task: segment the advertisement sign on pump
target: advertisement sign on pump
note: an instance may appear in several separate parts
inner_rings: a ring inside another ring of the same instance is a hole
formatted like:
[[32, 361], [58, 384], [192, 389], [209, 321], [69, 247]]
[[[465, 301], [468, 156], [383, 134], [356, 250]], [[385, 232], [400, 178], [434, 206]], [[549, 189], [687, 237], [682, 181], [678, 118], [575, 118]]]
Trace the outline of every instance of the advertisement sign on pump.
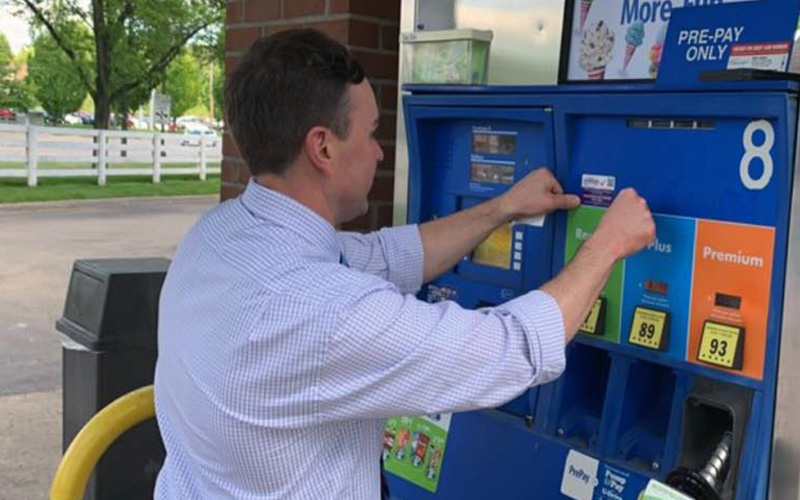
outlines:
[[755, 1], [760, 0], [568, 0], [567, 5], [562, 58], [568, 58], [567, 66], [562, 60], [562, 81], [641, 80], [655, 80], [660, 68], [669, 21], [674, 9], [685, 7], [700, 7], [728, 3]]

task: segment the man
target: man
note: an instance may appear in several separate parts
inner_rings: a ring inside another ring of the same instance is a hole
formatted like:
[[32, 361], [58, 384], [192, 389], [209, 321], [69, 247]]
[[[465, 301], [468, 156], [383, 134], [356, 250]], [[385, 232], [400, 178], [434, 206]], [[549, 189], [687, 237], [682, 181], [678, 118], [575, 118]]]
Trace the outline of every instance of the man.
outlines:
[[504, 404], [531, 386], [552, 380], [563, 372], [565, 345], [574, 335], [606, 281], [615, 262], [645, 247], [654, 238], [654, 224], [645, 202], [631, 190], [621, 192], [596, 231], [565, 270], [546, 286], [494, 308], [470, 312], [451, 302], [428, 304], [414, 298], [422, 283], [448, 270], [498, 227], [512, 220], [577, 207], [578, 198], [564, 194], [553, 176], [544, 168], [526, 177], [504, 195], [466, 211], [422, 225], [393, 228], [366, 235], [338, 233], [335, 227], [364, 213], [376, 166], [384, 155], [374, 136], [379, 122], [375, 98], [361, 68], [344, 47], [316, 31], [304, 30], [281, 33], [256, 42], [230, 77], [226, 89], [227, 120], [253, 178], [244, 194], [207, 214], [188, 234], [175, 256], [161, 295], [156, 393], [157, 416], [168, 454], [155, 491], [158, 500], [219, 499], [379, 499], [379, 460], [386, 417], [470, 410]]

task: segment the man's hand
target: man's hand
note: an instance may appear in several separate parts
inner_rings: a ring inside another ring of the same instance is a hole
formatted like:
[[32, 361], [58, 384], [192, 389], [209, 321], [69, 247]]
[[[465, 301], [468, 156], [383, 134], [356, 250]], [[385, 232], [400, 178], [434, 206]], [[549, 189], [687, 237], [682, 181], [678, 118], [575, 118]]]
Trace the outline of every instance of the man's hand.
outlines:
[[571, 340], [586, 317], [609, 277], [616, 262], [621, 259], [630, 256], [643, 249], [653, 241], [656, 230], [652, 215], [645, 200], [632, 189], [626, 189], [621, 192], [614, 201], [591, 238], [583, 245], [575, 257], [557, 277], [544, 285], [541, 289], [550, 294], [557, 302], [562, 312], [567, 340]]
[[529, 174], [498, 199], [500, 209], [507, 219], [512, 220], [548, 214], [556, 210], [565, 209], [574, 209], [580, 205], [580, 197], [573, 195], [565, 195], [561, 186], [548, 169], [541, 168]]
[[655, 237], [656, 229], [652, 215], [645, 200], [638, 195], [634, 189], [629, 188], [621, 191], [608, 210], [594, 234], [587, 244], [610, 252], [613, 259], [617, 260], [625, 258], [639, 252], [652, 243]]

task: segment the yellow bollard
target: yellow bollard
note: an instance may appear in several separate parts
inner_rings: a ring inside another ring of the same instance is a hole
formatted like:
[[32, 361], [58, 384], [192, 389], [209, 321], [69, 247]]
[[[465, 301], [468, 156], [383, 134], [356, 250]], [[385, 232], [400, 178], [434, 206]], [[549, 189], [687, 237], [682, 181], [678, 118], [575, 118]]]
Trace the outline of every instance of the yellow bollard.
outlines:
[[74, 439], [64, 454], [55, 475], [50, 493], [50, 500], [82, 500], [90, 477], [100, 458], [117, 438], [125, 432], [140, 423], [154, 417], [155, 413], [153, 385], [149, 385], [125, 394], [101, 410], [85, 425]]

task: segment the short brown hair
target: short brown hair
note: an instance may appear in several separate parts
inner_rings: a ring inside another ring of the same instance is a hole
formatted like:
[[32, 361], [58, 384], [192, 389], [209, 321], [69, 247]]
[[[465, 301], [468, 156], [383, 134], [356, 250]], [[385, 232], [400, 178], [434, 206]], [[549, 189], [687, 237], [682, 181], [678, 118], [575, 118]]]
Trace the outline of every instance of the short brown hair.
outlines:
[[330, 128], [338, 137], [346, 138], [349, 132], [349, 102], [347, 96], [347, 84], [360, 84], [365, 78], [362, 66], [353, 58], [346, 47], [320, 32], [312, 29], [298, 29], [283, 32], [256, 40], [228, 79], [225, 91], [226, 119], [237, 145], [253, 176], [266, 172], [282, 174], [301, 152], [306, 135], [312, 127], [320, 125]]

